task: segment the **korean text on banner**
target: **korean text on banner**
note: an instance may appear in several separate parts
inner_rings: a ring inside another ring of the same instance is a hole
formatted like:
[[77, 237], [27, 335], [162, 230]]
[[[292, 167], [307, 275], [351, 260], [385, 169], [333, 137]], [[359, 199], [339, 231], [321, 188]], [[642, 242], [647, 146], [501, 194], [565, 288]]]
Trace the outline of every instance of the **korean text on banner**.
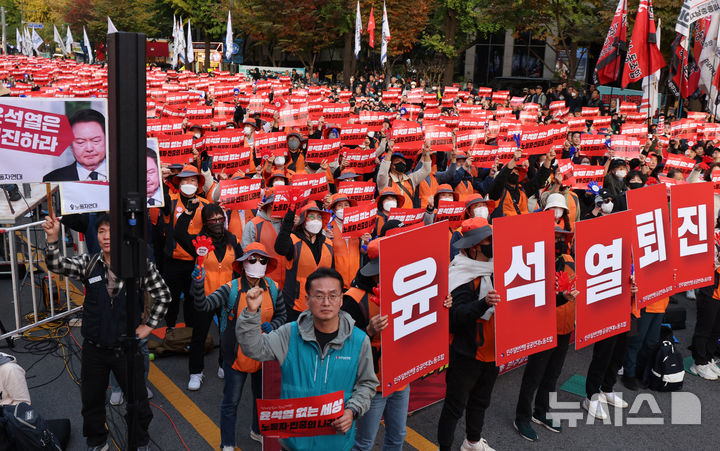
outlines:
[[554, 221], [552, 212], [547, 211], [530, 215], [510, 216], [493, 220], [493, 245], [495, 285], [501, 300], [496, 306], [495, 314], [496, 364], [500, 365], [556, 346], [556, 321], [554, 247]]
[[[443, 303], [448, 293], [449, 237], [446, 224], [435, 224], [382, 239], [379, 244], [380, 262], [380, 314], [389, 315], [388, 327], [382, 331], [381, 378], [382, 394], [386, 396], [428, 373], [447, 364], [449, 356], [449, 314]], [[417, 243], [427, 243], [418, 247]]]
[[219, 182], [220, 196], [220, 202], [225, 208], [233, 210], [247, 210], [257, 208], [261, 197], [261, 181], [258, 179], [242, 179], [238, 180], [223, 180]]
[[638, 291], [636, 295], [637, 309], [642, 308], [672, 294], [673, 290], [673, 283], [674, 267], [670, 252], [668, 252], [670, 233], [667, 195], [665, 185], [658, 184], [651, 186], [627, 191], [627, 202], [633, 216], [627, 224], [631, 224], [633, 259], [634, 274]]
[[344, 194], [349, 198], [358, 202], [369, 201], [374, 201], [374, 193], [376, 189], [376, 184], [372, 181], [364, 182], [360, 181], [356, 182], [351, 181], [349, 182], [340, 182], [338, 189], [338, 193]]
[[670, 248], [671, 260], [674, 264], [675, 272], [675, 290], [684, 291], [709, 285], [713, 283], [714, 268], [714, 226], [713, 215], [714, 199], [712, 182], [674, 185], [670, 187], [671, 197], [671, 233]]
[[311, 397], [286, 399], [257, 399], [257, 408], [260, 431], [263, 436], [281, 438], [328, 435], [333, 435], [337, 432], [332, 426], [333, 421], [342, 416], [344, 409], [344, 395], [342, 391]]
[[292, 176], [291, 185], [299, 187], [306, 187], [311, 189], [310, 193], [309, 200], [322, 200], [329, 192], [327, 175], [324, 171], [319, 173], [311, 174], [297, 173]]
[[576, 272], [575, 285], [580, 294], [576, 299], [576, 319], [575, 342], [576, 350], [628, 330], [630, 326], [631, 294], [630, 288], [631, 264], [631, 254], [630, 237], [627, 232], [627, 226], [633, 219], [633, 212], [625, 211], [576, 223], [576, 259], [575, 266]]
[[364, 202], [355, 207], [349, 207], [345, 209], [342, 227], [342, 238], [357, 238], [366, 233], [371, 233], [375, 227], [377, 218], [377, 205], [373, 202]]

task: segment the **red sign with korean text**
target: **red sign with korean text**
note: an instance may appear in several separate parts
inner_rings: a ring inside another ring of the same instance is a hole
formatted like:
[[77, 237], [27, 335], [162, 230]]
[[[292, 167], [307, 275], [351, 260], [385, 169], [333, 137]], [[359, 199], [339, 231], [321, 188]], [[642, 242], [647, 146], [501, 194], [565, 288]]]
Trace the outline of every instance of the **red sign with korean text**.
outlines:
[[274, 193], [270, 216], [276, 218], [283, 218], [289, 209], [291, 204], [295, 202], [295, 212], [299, 211], [308, 201], [308, 197], [310, 193], [310, 189], [309, 188], [287, 185], [282, 186], [277, 186], [273, 187]]
[[331, 424], [344, 413], [344, 393], [340, 391], [331, 393], [312, 397], [285, 399], [257, 399], [257, 407], [260, 432], [263, 436], [280, 438], [331, 435], [337, 433]]
[[453, 149], [453, 135], [451, 130], [444, 126], [440, 125], [441, 126], [425, 126], [425, 140], [430, 146], [432, 151], [441, 152], [451, 152]]
[[257, 208], [258, 204], [261, 199], [261, 179], [241, 179], [239, 180], [222, 180], [219, 182], [220, 196], [220, 202], [224, 208], [234, 210], [247, 210]]
[[494, 319], [495, 323], [496, 357], [496, 364], [500, 365], [556, 346], [556, 320], [554, 246], [554, 217], [551, 211], [498, 218], [493, 221], [493, 246], [495, 286], [501, 300], [495, 307]]
[[192, 135], [186, 134], [181, 135], [171, 136], [162, 135], [157, 137], [160, 160], [161, 161], [166, 164], [186, 164], [193, 161], [193, 139]]
[[422, 127], [417, 122], [403, 121], [394, 121], [390, 133], [391, 138], [395, 143], [394, 149], [398, 150], [405, 149], [409, 149], [416, 151], [422, 147], [424, 136]]
[[352, 181], [348, 182], [340, 182], [338, 188], [338, 192], [345, 195], [349, 198], [358, 202], [369, 201], [373, 201], [376, 188], [376, 184], [372, 181], [365, 182], [361, 181]]
[[561, 146], [565, 138], [567, 131], [567, 126], [561, 125], [540, 125], [542, 126], [523, 127], [521, 139], [521, 149], [525, 155], [544, 154], [557, 146]]
[[330, 162], [336, 159], [342, 146], [341, 139], [314, 139], [308, 140], [306, 156], [305, 161], [309, 163], [321, 163], [324, 161]]
[[401, 222], [406, 226], [411, 225], [422, 222], [424, 214], [426, 210], [422, 208], [392, 208], [389, 212], [388, 217], [388, 221], [393, 220], [397, 220]]
[[679, 292], [713, 284], [714, 268], [714, 196], [712, 182], [674, 185], [670, 187], [671, 197], [671, 215], [670, 222], [672, 230], [671, 234], [670, 247], [671, 260], [674, 264], [675, 270], [675, 287]]
[[366, 233], [371, 233], [375, 228], [377, 217], [377, 205], [371, 201], [366, 201], [355, 207], [349, 207], [344, 209], [344, 213], [342, 229], [342, 238], [357, 238]]
[[438, 223], [447, 220], [449, 227], [454, 228], [458, 227], [462, 224], [465, 208], [465, 202], [443, 201], [438, 204], [435, 220]]
[[257, 133], [255, 136], [254, 144], [256, 155], [260, 157], [284, 155], [287, 153], [287, 135], [282, 132], [272, 132], [268, 133]]
[[697, 163], [694, 159], [683, 156], [685, 155], [673, 154], [667, 154], [664, 164], [664, 169], [668, 169], [673, 168], [678, 170], [686, 176], [691, 172]]
[[574, 180], [573, 189], [580, 189], [584, 190], [588, 189], [588, 185], [591, 181], [601, 185], [603, 184], [605, 168], [601, 166], [582, 165], [576, 164], [573, 167], [573, 172]]
[[575, 287], [579, 292], [576, 302], [576, 318], [575, 345], [578, 349], [626, 331], [630, 329], [631, 289], [630, 279], [631, 273], [631, 240], [627, 232], [627, 226], [633, 219], [632, 212], [624, 211], [576, 223], [575, 245], [576, 251], [575, 274]]
[[[382, 394], [386, 396], [428, 373], [447, 364], [449, 356], [449, 312], [442, 304], [448, 294], [449, 236], [446, 224], [438, 223], [381, 239], [379, 244], [380, 266], [380, 314], [389, 316], [388, 326], [382, 331], [381, 376]], [[423, 247], [416, 244], [423, 243]]]
[[505, 164], [511, 160], [514, 156], [515, 151], [518, 147], [508, 144], [504, 144], [497, 146], [480, 144], [482, 145], [477, 145], [470, 149], [468, 155], [473, 158], [472, 163], [474, 167], [489, 168], [495, 164], [496, 159], [500, 164]]
[[10, 105], [0, 105], [0, 150], [12, 150], [44, 155], [60, 156], [64, 152], [74, 139], [73, 132], [67, 117], [64, 115]]
[[327, 175], [324, 171], [319, 173], [312, 174], [302, 173], [297, 173], [292, 176], [291, 184], [294, 186], [311, 188], [310, 194], [308, 197], [309, 200], [322, 200], [329, 192]]
[[638, 288], [636, 299], [638, 310], [672, 294], [673, 288], [674, 265], [668, 248], [671, 235], [668, 210], [668, 202], [665, 185], [659, 184], [642, 188], [629, 190], [626, 195], [628, 206], [632, 214], [631, 220], [626, 223], [626, 227], [630, 224], [632, 239], [633, 261], [636, 284]]
[[371, 173], [375, 167], [375, 150], [372, 148], [363, 149], [357, 148], [359, 149], [347, 149], [343, 151], [344, 159], [348, 161], [349, 163], [346, 169], [351, 170], [355, 173], [360, 174]]
[[235, 148], [219, 150], [215, 151], [212, 157], [212, 162], [213, 172], [222, 172], [231, 176], [238, 171], [247, 172], [250, 168], [250, 164], [252, 156], [252, 148], [241, 145]]

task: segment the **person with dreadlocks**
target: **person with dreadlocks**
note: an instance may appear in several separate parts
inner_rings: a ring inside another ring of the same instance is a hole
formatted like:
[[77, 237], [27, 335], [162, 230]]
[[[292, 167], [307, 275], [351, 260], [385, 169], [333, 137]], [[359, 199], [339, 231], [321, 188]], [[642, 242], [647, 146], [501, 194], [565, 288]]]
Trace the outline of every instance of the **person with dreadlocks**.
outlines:
[[[233, 276], [233, 262], [243, 254], [242, 249], [235, 236], [227, 231], [225, 224], [226, 218], [224, 211], [218, 204], [206, 204], [201, 212], [202, 225], [198, 235], [188, 233], [189, 222], [195, 213], [187, 209], [177, 220], [175, 231], [178, 244], [191, 255], [196, 255], [194, 242], [198, 242], [200, 236], [209, 238], [214, 249], [207, 253], [202, 264], [204, 271], [204, 283], [205, 293], [212, 293], [221, 286], [231, 281]], [[199, 390], [204, 378], [204, 344], [208, 334], [214, 312], [201, 310], [194, 306], [192, 313], [194, 317], [189, 359], [189, 368], [190, 378], [187, 389], [193, 391]], [[197, 279], [201, 275], [197, 264], [190, 277]], [[218, 375], [224, 376], [224, 371], [218, 371]]]

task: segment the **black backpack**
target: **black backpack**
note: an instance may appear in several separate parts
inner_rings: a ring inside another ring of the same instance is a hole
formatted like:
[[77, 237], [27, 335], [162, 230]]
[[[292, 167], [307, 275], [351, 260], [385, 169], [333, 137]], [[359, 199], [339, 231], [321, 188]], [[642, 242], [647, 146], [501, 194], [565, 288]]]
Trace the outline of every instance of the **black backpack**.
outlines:
[[33, 407], [23, 402], [16, 405], [7, 405], [2, 407], [0, 421], [0, 428], [3, 429], [9, 441], [9, 450], [36, 451], [43, 451], [47, 450], [56, 451], [62, 451], [61, 445], [52, 432], [49, 430], [45, 421], [42, 417]]
[[663, 340], [658, 348], [653, 366], [650, 372], [648, 383], [651, 389], [657, 391], [677, 391], [682, 389], [684, 376], [685, 372], [682, 354], [676, 349], [672, 341], [667, 340]]

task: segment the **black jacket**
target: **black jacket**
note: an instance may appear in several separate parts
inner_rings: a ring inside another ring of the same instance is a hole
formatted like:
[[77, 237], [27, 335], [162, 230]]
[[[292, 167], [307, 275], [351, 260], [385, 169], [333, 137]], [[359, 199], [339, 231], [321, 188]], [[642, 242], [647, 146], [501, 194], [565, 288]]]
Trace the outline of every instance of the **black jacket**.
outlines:
[[[475, 358], [478, 347], [483, 345], [484, 341], [482, 326], [478, 321], [490, 307], [484, 300], [486, 299], [478, 300], [478, 294], [481, 283], [476, 290], [474, 286], [474, 280], [455, 288], [452, 292], [453, 304], [450, 310], [450, 330], [454, 335], [451, 347], [453, 352], [459, 355], [471, 358]], [[478, 334], [479, 330], [479, 340], [477, 340]]]

